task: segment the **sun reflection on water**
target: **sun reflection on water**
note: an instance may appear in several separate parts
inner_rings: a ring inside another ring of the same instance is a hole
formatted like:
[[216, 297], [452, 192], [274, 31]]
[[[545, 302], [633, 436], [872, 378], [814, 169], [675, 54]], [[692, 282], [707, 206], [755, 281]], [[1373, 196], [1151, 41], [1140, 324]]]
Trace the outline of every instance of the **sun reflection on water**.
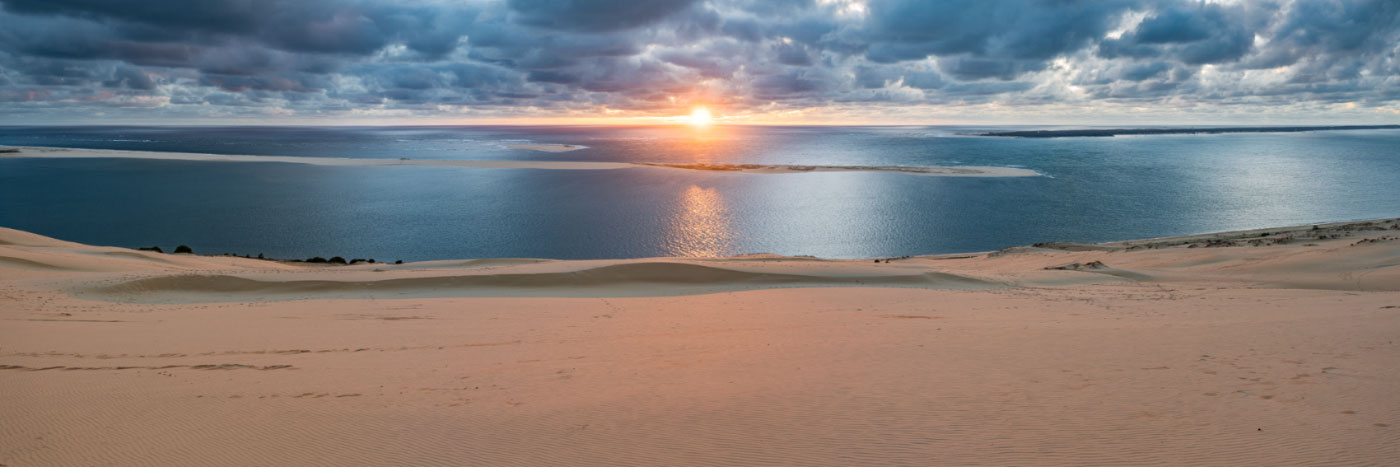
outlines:
[[664, 240], [667, 253], [673, 256], [696, 257], [712, 257], [730, 254], [733, 234], [730, 229], [730, 221], [723, 198], [714, 188], [702, 188], [692, 184], [681, 195], [669, 222], [667, 235]]

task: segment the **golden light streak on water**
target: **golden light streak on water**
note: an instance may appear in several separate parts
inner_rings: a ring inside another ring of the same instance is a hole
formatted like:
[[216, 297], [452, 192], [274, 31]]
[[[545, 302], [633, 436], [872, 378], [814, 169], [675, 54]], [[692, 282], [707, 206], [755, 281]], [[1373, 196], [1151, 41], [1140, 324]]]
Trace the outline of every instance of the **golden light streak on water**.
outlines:
[[665, 242], [667, 253], [674, 256], [695, 257], [712, 257], [731, 254], [730, 250], [733, 233], [730, 228], [730, 221], [723, 197], [713, 188], [702, 188], [692, 184], [681, 195], [670, 220]]

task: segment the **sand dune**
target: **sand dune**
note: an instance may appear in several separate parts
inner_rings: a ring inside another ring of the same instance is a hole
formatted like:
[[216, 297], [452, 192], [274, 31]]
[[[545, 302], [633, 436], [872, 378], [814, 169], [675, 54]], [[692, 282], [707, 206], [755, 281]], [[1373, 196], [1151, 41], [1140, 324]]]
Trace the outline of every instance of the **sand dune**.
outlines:
[[522, 258], [484, 258], [486, 259], [428, 261], [412, 263], [406, 265], [382, 264], [375, 268], [388, 270], [405, 269], [460, 269], [489, 268], [546, 262], [551, 261], [546, 259]]
[[[68, 148], [24, 147], [15, 153], [0, 153], [0, 158], [102, 158], [172, 160], [212, 162], [254, 162], [289, 163], [326, 166], [429, 166], [512, 169], [581, 170], [610, 170], [634, 168], [651, 168], [767, 174], [782, 174], [820, 172], [888, 172], [930, 176], [973, 177], [1017, 177], [1040, 176], [1037, 172], [1028, 169], [1000, 167], [872, 166], [789, 165], [777, 164], [682, 164], [639, 162], [477, 160], [446, 160], [399, 158], [356, 158], [232, 155]], [[571, 145], [516, 145], [509, 148], [536, 150], [550, 152], [564, 152], [585, 148]]]
[[688, 295], [775, 288], [818, 287], [911, 287], [953, 289], [993, 288], [1006, 285], [975, 278], [935, 272], [911, 274], [855, 275], [805, 275], [746, 271], [680, 263], [640, 262], [613, 265], [568, 272], [480, 274], [373, 280], [260, 280], [227, 275], [176, 275], [141, 279], [73, 291], [76, 296], [91, 299], [133, 302], [230, 301], [246, 302], [320, 298], [429, 297], [632, 297]]
[[0, 464], [9, 465], [1088, 465], [1386, 465], [1400, 455], [1400, 344], [1400, 221], [1387, 220], [1096, 244], [1049, 243], [988, 253], [855, 261], [772, 256], [579, 261], [517, 259], [336, 266], [154, 253], [76, 244], [0, 228]]
[[59, 240], [27, 232], [12, 229], [0, 228], [0, 246], [35, 247], [58, 247], [81, 246], [78, 244]]
[[20, 258], [0, 256], [0, 264], [13, 268], [30, 269], [64, 269], [63, 267], [37, 261]]

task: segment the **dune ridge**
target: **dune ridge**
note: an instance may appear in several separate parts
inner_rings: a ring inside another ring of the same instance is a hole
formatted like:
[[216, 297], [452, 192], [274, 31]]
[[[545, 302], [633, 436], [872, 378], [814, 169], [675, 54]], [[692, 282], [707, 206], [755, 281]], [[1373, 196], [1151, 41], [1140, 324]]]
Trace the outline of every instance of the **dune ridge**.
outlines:
[[563, 297], [634, 297], [687, 295], [774, 288], [827, 287], [910, 287], [960, 289], [1003, 287], [1007, 285], [976, 278], [936, 272], [905, 274], [831, 276], [754, 272], [682, 263], [640, 262], [605, 266], [567, 272], [481, 274], [438, 276], [375, 280], [259, 280], [227, 275], [180, 275], [146, 278], [74, 291], [76, 296], [92, 299], [134, 302], [164, 302], [186, 300], [211, 301], [266, 301], [319, 298], [369, 298], [379, 296], [408, 297], [519, 297], [540, 296]]
[[[649, 297], [705, 294], [766, 289], [832, 287], [886, 287], [961, 290], [1130, 282], [1217, 281], [1259, 287], [1341, 290], [1400, 290], [1400, 219], [1299, 226], [1095, 244], [1051, 242], [981, 254], [916, 257], [873, 262], [765, 255], [725, 258], [560, 261], [543, 259], [486, 259], [329, 267], [228, 257], [169, 255], [110, 248], [69, 247], [60, 255], [0, 255], [0, 261], [15, 268], [63, 272], [112, 270], [113, 263], [90, 260], [92, 256], [128, 260], [124, 265], [148, 264], [166, 272], [157, 275], [77, 285], [65, 290], [84, 299], [137, 303], [250, 302], [321, 299], [468, 297]], [[62, 245], [66, 243], [13, 233], [0, 238], [22, 238], [33, 244]], [[237, 267], [207, 274], [210, 260]], [[1292, 246], [1286, 249], [1263, 252], [1237, 247]], [[280, 271], [273, 276], [261, 271], [273, 265]]]

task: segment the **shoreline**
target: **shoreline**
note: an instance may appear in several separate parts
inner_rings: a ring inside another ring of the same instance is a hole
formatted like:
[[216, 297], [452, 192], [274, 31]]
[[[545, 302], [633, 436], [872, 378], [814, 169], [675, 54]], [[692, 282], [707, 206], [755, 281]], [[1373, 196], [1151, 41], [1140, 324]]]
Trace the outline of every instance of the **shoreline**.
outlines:
[[[37, 158], [61, 159], [104, 158], [127, 159], [169, 160], [208, 162], [257, 162], [288, 163], [327, 166], [430, 166], [505, 169], [581, 170], [606, 170], [646, 168], [762, 174], [788, 174], [822, 172], [886, 172], [928, 176], [955, 177], [1032, 177], [1043, 175], [1030, 169], [1003, 167], [957, 166], [948, 167], [930, 166], [843, 166], [764, 164], [692, 164], [633, 162], [471, 160], [449, 160], [398, 158], [357, 158], [233, 155], [99, 149], [4, 146], [0, 149], [17, 149], [17, 152], [0, 152], [0, 159]], [[517, 145], [510, 148], [556, 152], [565, 152], [586, 148], [578, 145]]]

